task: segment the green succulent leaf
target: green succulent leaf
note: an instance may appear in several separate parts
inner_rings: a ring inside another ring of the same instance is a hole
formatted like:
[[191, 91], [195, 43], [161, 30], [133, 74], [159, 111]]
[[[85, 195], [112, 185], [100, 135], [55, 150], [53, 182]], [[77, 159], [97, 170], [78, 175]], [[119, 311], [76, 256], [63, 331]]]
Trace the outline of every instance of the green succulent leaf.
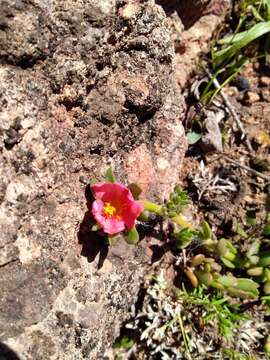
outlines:
[[201, 254], [200, 254], [193, 256], [193, 258], [191, 260], [191, 266], [194, 267], [201, 265], [205, 260], [205, 255]]
[[176, 217], [178, 215], [182, 212], [184, 206], [189, 205], [190, 201], [189, 197], [186, 191], [181, 188], [181, 186], [177, 185], [176, 185], [172, 193], [170, 194], [169, 201], [167, 201], [163, 207], [163, 212], [164, 216], [168, 216], [170, 218]]
[[264, 271], [264, 276], [267, 282], [268, 280], [270, 283], [270, 269], [269, 268], [265, 268]]
[[259, 294], [258, 288], [259, 286], [256, 282], [250, 279], [242, 278], [236, 278], [232, 276], [221, 276], [218, 280], [231, 295], [240, 297], [241, 298], [257, 298]]
[[263, 288], [264, 294], [269, 295], [270, 293], [270, 281], [269, 281], [265, 283]]
[[263, 267], [255, 267], [251, 268], [247, 270], [247, 274], [251, 276], [261, 276], [263, 273], [263, 269], [264, 271]]
[[270, 250], [269, 250], [259, 253], [259, 260], [258, 265], [261, 266], [265, 267], [270, 265]]
[[136, 244], [139, 240], [139, 235], [137, 231], [136, 227], [133, 227], [133, 228], [125, 232], [124, 235], [125, 241], [129, 244]]
[[99, 182], [98, 179], [94, 178], [92, 178], [89, 183], [90, 187], [92, 187], [90, 186]]
[[251, 264], [256, 265], [258, 263], [259, 259], [258, 255], [260, 248], [260, 242], [257, 240], [255, 240], [251, 245], [249, 249], [246, 254], [246, 258], [248, 259]]
[[211, 273], [207, 272], [199, 271], [195, 271], [195, 275], [196, 275], [200, 283], [206, 285], [206, 286], [210, 286], [212, 285], [213, 277]]
[[110, 182], [111, 183], [115, 183], [116, 181], [116, 179], [113, 172], [112, 168], [110, 168], [112, 167], [108, 168], [105, 174], [106, 181]]
[[128, 185], [128, 187], [132, 194], [135, 200], [136, 198], [136, 201], [139, 197], [142, 191], [142, 190], [136, 183], [132, 183]]
[[144, 211], [139, 215], [138, 220], [144, 222], [150, 221], [149, 220], [149, 212], [145, 211]]
[[114, 235], [109, 235], [108, 238], [108, 242], [110, 246], [112, 246], [116, 244], [118, 240], [119, 241], [122, 237], [122, 235], [121, 234], [118, 234]]
[[237, 223], [234, 230], [235, 232], [236, 233], [242, 237], [245, 238], [249, 237], [248, 236], [248, 235], [240, 225], [240, 224]]
[[221, 259], [225, 266], [231, 269], [234, 269], [236, 267], [235, 264], [234, 264], [229, 260], [222, 256], [221, 255]]
[[237, 286], [237, 278], [236, 278], [232, 276], [221, 276], [219, 279], [219, 281], [223, 286], [227, 288], [228, 287], [233, 287]]
[[208, 223], [204, 220], [203, 220], [201, 224], [200, 238], [203, 240], [211, 239], [212, 237], [212, 231]]
[[264, 346], [264, 351], [268, 358], [270, 357], [270, 335], [268, 335], [265, 341]]
[[201, 139], [202, 135], [198, 133], [194, 132], [190, 132], [185, 136], [187, 136], [187, 140], [189, 145], [192, 145], [196, 143]]
[[270, 237], [270, 223], [268, 223], [265, 227], [263, 231], [262, 235], [266, 237]]
[[237, 250], [236, 249], [231, 243], [229, 240], [223, 238], [219, 240], [217, 246], [217, 250], [220, 256], [224, 257], [227, 259], [231, 261], [235, 259], [235, 255], [237, 254]]

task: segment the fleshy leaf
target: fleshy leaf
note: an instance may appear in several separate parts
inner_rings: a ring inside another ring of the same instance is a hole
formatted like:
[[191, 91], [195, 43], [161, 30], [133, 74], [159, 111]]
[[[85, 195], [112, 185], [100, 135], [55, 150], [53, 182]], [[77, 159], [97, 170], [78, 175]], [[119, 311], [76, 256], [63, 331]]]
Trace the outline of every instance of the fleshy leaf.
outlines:
[[198, 133], [194, 132], [190, 132], [185, 136], [187, 136], [187, 140], [189, 145], [192, 145], [199, 141], [201, 139], [202, 135]]
[[270, 237], [270, 223], [268, 223], [265, 227], [263, 231], [263, 236]]
[[142, 190], [136, 183], [132, 183], [128, 185], [128, 187], [132, 194], [134, 198], [135, 199], [137, 200], [138, 199], [140, 194], [141, 194]]
[[260, 261], [259, 259], [258, 265], [261, 266], [265, 267], [270, 265], [270, 250], [262, 252], [259, 255]]
[[225, 266], [227, 266], [229, 268], [234, 269], [235, 267], [235, 265], [229, 260], [222, 256], [221, 259]]
[[116, 244], [116, 242], [120, 240], [122, 236], [119, 234], [115, 234], [117, 235], [108, 236], [108, 241], [110, 246], [112, 246]]
[[200, 235], [203, 240], [211, 239], [212, 235], [212, 231], [208, 223], [204, 220], [203, 220], [201, 224], [201, 230]]
[[221, 276], [218, 280], [219, 283], [223, 285], [226, 290], [232, 295], [237, 296], [241, 298], [257, 298], [259, 294], [258, 288], [259, 286], [257, 283], [250, 279], [242, 278], [236, 278], [232, 276]]
[[107, 181], [111, 183], [115, 183], [116, 181], [116, 179], [113, 172], [111, 167], [109, 168], [108, 168], [105, 174], [105, 177]]
[[255, 267], [251, 268], [247, 270], [247, 274], [251, 276], [261, 276], [263, 273], [263, 267]]
[[199, 280], [199, 282], [207, 286], [211, 286], [212, 285], [213, 277], [211, 274], [212, 273], [200, 271], [195, 271], [195, 274]]
[[133, 227], [133, 228], [125, 232], [124, 236], [125, 240], [128, 244], [136, 244], [139, 240], [139, 235], [137, 231], [136, 227]]

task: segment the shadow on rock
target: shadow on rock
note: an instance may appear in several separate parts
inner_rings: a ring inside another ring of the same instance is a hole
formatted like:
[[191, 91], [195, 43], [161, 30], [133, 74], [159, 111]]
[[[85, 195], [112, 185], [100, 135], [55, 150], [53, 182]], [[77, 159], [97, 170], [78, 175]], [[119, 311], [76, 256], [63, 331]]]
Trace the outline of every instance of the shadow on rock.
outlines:
[[2, 343], [0, 343], [0, 360], [20, 360], [19, 356], [12, 350], [6, 345]]
[[97, 264], [98, 270], [102, 267], [108, 253], [108, 245], [105, 236], [103, 236], [97, 232], [90, 230], [94, 224], [94, 222], [91, 217], [91, 212], [87, 211], [84, 216], [79, 228], [78, 237], [79, 242], [82, 246], [81, 255], [87, 258], [88, 262], [93, 262], [99, 254], [98, 266]]
[[88, 184], [85, 190], [85, 196], [86, 198], [88, 211], [85, 212], [84, 217], [80, 225], [79, 230], [77, 235], [79, 244], [82, 245], [81, 255], [87, 258], [88, 262], [92, 262], [99, 256], [97, 267], [99, 270], [102, 266], [108, 254], [108, 245], [105, 236], [104, 236], [96, 231], [91, 231], [92, 227], [95, 223], [91, 213], [91, 209], [94, 199]]
[[157, 243], [149, 246], [150, 249], [152, 254], [151, 257], [151, 264], [160, 261], [165, 254], [166, 252], [171, 250], [171, 244], [165, 242], [167, 237], [165, 233], [162, 228], [162, 224], [160, 224], [160, 228], [156, 230], [155, 226], [157, 225], [158, 221], [154, 221], [151, 225], [139, 225], [138, 227], [138, 231], [140, 235], [140, 240], [143, 240], [145, 237], [149, 237], [157, 240]]
[[176, 11], [184, 26], [185, 26], [185, 30], [188, 29], [197, 22], [199, 18], [202, 17], [203, 13], [206, 9], [206, 7], [209, 1], [198, 1], [192, 0], [188, 2], [187, 1], [171, 0], [170, 1], [166, 0], [156, 0], [156, 3], [161, 6], [167, 15], [167, 16], [171, 16]]

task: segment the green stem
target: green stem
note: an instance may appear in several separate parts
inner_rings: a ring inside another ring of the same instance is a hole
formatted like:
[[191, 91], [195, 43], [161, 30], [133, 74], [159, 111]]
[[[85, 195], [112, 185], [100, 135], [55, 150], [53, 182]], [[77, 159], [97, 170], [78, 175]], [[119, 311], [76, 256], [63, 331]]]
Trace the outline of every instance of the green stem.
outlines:
[[147, 200], [142, 200], [139, 202], [143, 205], [144, 209], [144, 210], [154, 213], [158, 215], [162, 215], [162, 206], [160, 205], [158, 205]]
[[[139, 202], [143, 205], [144, 209], [145, 210], [155, 214], [158, 215], [162, 216], [162, 206], [154, 203], [147, 200], [142, 200]], [[193, 228], [193, 225], [188, 222], [187, 221], [184, 215], [180, 214], [177, 215], [171, 218], [172, 221], [183, 228]]]

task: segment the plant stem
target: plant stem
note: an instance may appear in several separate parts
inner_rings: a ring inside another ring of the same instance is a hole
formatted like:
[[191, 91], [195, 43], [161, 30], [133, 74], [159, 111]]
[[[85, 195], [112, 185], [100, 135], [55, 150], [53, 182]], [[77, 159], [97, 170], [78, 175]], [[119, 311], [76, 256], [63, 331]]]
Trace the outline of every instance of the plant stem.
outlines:
[[162, 211], [162, 206], [160, 205], [158, 205], [154, 203], [147, 200], [142, 200], [139, 202], [143, 205], [144, 209], [144, 210], [154, 213], [158, 215], [162, 215], [161, 209]]
[[[154, 213], [154, 214], [162, 216], [162, 206], [154, 203], [147, 200], [141, 200], [140, 203], [144, 206], [144, 210]], [[169, 219], [172, 221], [183, 228], [193, 228], [193, 225], [188, 222], [187, 221], [184, 215], [180, 214], [179, 214]]]

